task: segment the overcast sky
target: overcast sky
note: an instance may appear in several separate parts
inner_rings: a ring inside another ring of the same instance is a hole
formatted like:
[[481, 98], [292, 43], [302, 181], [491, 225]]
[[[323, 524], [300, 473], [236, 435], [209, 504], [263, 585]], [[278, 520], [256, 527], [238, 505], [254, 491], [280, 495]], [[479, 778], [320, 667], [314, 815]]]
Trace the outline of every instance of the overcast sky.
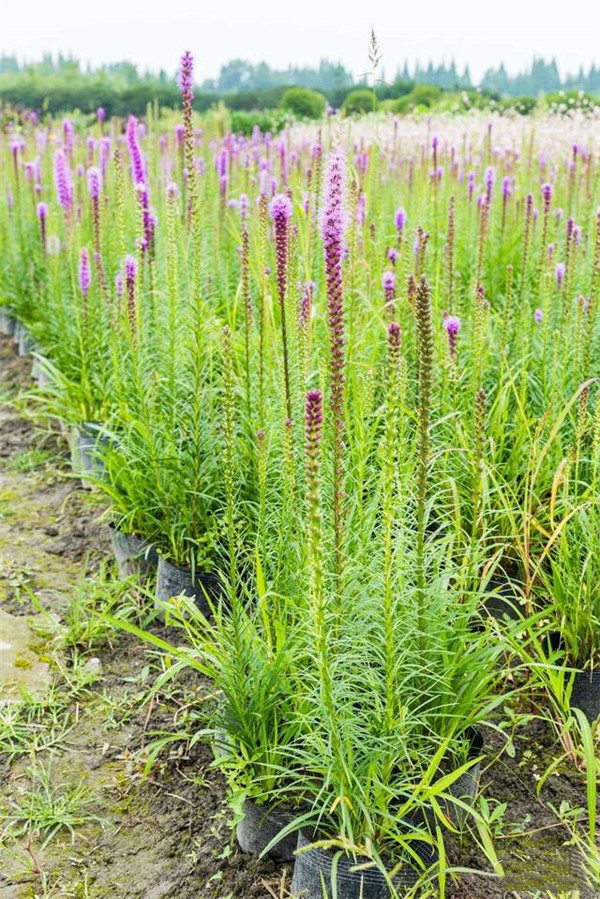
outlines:
[[563, 74], [600, 59], [600, 0], [0, 0], [0, 28], [2, 52], [35, 61], [46, 51], [70, 53], [95, 65], [127, 59], [145, 68], [175, 72], [181, 51], [190, 48], [196, 59], [198, 81], [216, 75], [222, 63], [237, 58], [268, 62], [272, 67], [286, 67], [289, 63], [316, 64], [322, 57], [341, 61], [357, 75], [367, 70], [367, 46], [370, 26], [376, 28], [388, 77], [406, 57], [412, 63], [455, 59], [460, 68], [467, 62], [474, 78], [479, 78], [487, 67], [503, 61], [511, 73], [528, 64], [534, 55], [556, 58]]

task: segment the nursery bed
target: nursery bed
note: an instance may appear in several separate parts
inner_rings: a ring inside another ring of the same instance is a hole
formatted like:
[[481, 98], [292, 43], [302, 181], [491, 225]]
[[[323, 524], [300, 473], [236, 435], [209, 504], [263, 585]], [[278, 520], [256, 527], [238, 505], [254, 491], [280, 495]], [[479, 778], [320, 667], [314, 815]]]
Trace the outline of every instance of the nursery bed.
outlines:
[[[39, 834], [0, 834], [0, 899], [35, 897], [127, 897], [195, 899], [263, 899], [289, 896], [290, 870], [243, 855], [232, 841], [224, 779], [210, 767], [210, 749], [199, 742], [190, 750], [184, 742], [176, 742], [162, 752], [146, 780], [142, 779], [144, 751], [152, 732], [168, 732], [187, 714], [190, 704], [210, 701], [211, 686], [195, 678], [178, 682], [177, 692], [158, 693], [149, 704], [146, 698], [157, 658], [131, 636], [112, 637], [112, 643], [96, 652], [81, 648], [90, 676], [74, 689], [71, 654], [65, 651], [54, 674], [64, 728], [53, 750], [9, 760], [0, 747], [0, 818], [10, 815], [33, 784], [38, 790], [46, 775], [55, 790], [67, 791], [84, 782], [91, 801], [85, 814], [98, 817], [73, 826], [73, 837], [61, 830], [45, 847]], [[33, 407], [24, 396], [29, 387], [30, 360], [15, 357], [9, 339], [1, 339], [1, 399], [19, 399], [18, 405], [4, 403], [0, 418], [0, 607], [15, 616], [30, 615], [42, 607], [61, 622], [85, 565], [91, 578], [99, 576], [109, 547], [97, 499], [69, 475], [64, 447], [56, 436], [38, 432], [26, 412]], [[487, 796], [508, 804], [497, 834], [497, 847], [507, 875], [504, 882], [468, 873], [446, 893], [453, 899], [488, 899], [563, 896], [593, 899], [595, 892], [584, 885], [575, 848], [564, 846], [569, 836], [552, 809], [568, 801], [572, 809], [585, 807], [584, 779], [570, 768], [550, 778], [537, 800], [535, 782], [558, 749], [550, 729], [539, 722], [515, 736], [515, 758], [502, 757], [482, 774]], [[483, 867], [483, 860], [468, 844], [452, 846], [452, 863], [462, 867]], [[492, 734], [487, 743], [499, 753], [503, 743]], [[6, 706], [0, 724], [0, 740], [6, 739]], [[50, 719], [40, 716], [38, 729], [50, 728]]]

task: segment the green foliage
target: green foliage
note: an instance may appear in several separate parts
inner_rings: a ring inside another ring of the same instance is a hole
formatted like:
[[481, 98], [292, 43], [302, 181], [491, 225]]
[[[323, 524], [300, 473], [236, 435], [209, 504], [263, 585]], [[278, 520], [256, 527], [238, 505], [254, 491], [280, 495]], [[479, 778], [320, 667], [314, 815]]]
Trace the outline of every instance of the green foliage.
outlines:
[[401, 114], [415, 109], [419, 107], [431, 108], [442, 96], [442, 92], [440, 88], [434, 85], [416, 85], [411, 92], [401, 97], [392, 104], [391, 108], [394, 113]]
[[[533, 698], [545, 687], [557, 716], [569, 717], [571, 664], [597, 663], [597, 547], [600, 422], [594, 364], [600, 348], [600, 248], [594, 220], [599, 174], [572, 146], [590, 143], [596, 122], [580, 109], [569, 118], [535, 112], [534, 128], [515, 116], [489, 124], [489, 114], [470, 109], [478, 96], [460, 95], [469, 115], [455, 120], [456, 94], [418, 85], [393, 102], [429, 113], [405, 131], [387, 115], [345, 122], [340, 139], [350, 160], [338, 195], [349, 212], [340, 235], [327, 233], [328, 246], [339, 243], [340, 267], [324, 267], [321, 216], [327, 197], [327, 146], [313, 147], [302, 126], [275, 143], [256, 132], [250, 151], [228, 133], [236, 118], [221, 104], [207, 114], [197, 135], [188, 108], [183, 142], [172, 139], [177, 117], [148, 112], [145, 133], [137, 133], [155, 225], [150, 234], [144, 196], [131, 178], [127, 148], [106, 160], [102, 202], [96, 210], [75, 167], [98, 157], [78, 116], [69, 158], [75, 186], [75, 211], [60, 208], [52, 186], [53, 142], [41, 147], [42, 193], [49, 205], [45, 246], [24, 166], [37, 142], [33, 124], [23, 125], [27, 152], [5, 146], [5, 169], [14, 202], [0, 208], [1, 297], [38, 340], [50, 383], [35, 392], [45, 410], [75, 425], [96, 424], [105, 471], [91, 480], [109, 504], [108, 514], [123, 531], [146, 539], [175, 564], [215, 574], [223, 588], [208, 617], [184, 597], [165, 603], [166, 618], [185, 638], [173, 643], [133, 623], [134, 603], [127, 587], [76, 595], [65, 641], [77, 652], [112, 635], [92, 622], [94, 610], [167, 655], [160, 686], [186, 667], [213, 679], [222, 696], [211, 730], [233, 790], [263, 803], [305, 803], [333, 846], [384, 863], [404, 859], [416, 832], [440, 846], [438, 828], [458, 819], [453, 784], [469, 767], [469, 727], [499, 722], [511, 654], [528, 666]], [[462, 804], [499, 874], [488, 831], [492, 816]], [[81, 249], [98, 249], [89, 294], [80, 290], [78, 267]], [[500, 623], [489, 613], [488, 603], [508, 594], [518, 621]], [[552, 200], [543, 205], [537, 156], [543, 146], [552, 180]], [[314, 428], [305, 434], [306, 390], [321, 398]], [[274, 207], [285, 211], [274, 230], [269, 214], [273, 176], [284, 195]], [[126, 253], [137, 262], [136, 278], [120, 290]], [[360, 106], [349, 95], [344, 112], [372, 108], [373, 92], [364, 90]], [[421, 809], [429, 826], [407, 831], [403, 818]], [[568, 235], [559, 208], [582, 224], [576, 238]], [[86, 687], [85, 666], [73, 652], [74, 682]], [[562, 645], [548, 650], [548, 633], [558, 627]], [[407, 215], [401, 230], [395, 218], [400, 201]], [[118, 149], [119, 122], [109, 130]], [[512, 683], [522, 683], [511, 658]]]
[[355, 114], [359, 115], [374, 111], [377, 106], [377, 99], [374, 91], [367, 89], [358, 89], [350, 92], [346, 97], [342, 105], [342, 111], [347, 115], [351, 115]]
[[319, 118], [324, 114], [326, 103], [325, 97], [319, 92], [299, 87], [294, 87], [287, 90], [281, 100], [281, 107], [290, 112], [298, 118], [303, 118], [314, 119]]
[[277, 109], [262, 109], [264, 110], [241, 111], [232, 111], [230, 117], [232, 132], [237, 134], [241, 133], [249, 137], [255, 128], [259, 128], [264, 133], [269, 132], [273, 134], [279, 133], [285, 126], [289, 118], [286, 113]]

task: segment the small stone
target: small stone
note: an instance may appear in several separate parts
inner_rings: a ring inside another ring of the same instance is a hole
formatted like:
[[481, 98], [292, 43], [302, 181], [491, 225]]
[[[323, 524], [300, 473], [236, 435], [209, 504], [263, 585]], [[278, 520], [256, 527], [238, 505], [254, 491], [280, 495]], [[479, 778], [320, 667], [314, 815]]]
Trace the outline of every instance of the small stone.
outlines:
[[96, 678], [101, 677], [103, 668], [102, 663], [100, 659], [96, 657], [92, 657], [85, 663], [83, 667], [83, 671], [87, 674]]
[[58, 528], [55, 526], [51, 525], [43, 528], [43, 532], [47, 535], [53, 537], [54, 537], [58, 536], [59, 532]]

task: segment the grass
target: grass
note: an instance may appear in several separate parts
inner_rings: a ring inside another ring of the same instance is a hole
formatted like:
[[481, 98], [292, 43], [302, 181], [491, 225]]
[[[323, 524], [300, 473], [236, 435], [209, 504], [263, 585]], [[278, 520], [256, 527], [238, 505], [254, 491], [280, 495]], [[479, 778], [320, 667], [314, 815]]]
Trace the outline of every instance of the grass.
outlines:
[[101, 819], [92, 810], [97, 801], [83, 780], [75, 785], [64, 782], [53, 782], [51, 765], [44, 767], [37, 763], [25, 771], [17, 786], [18, 796], [10, 802], [5, 812], [6, 832], [9, 837], [16, 838], [25, 836], [42, 838], [42, 849], [62, 831], [68, 831], [73, 844], [75, 840], [75, 830], [91, 823], [101, 823]]

